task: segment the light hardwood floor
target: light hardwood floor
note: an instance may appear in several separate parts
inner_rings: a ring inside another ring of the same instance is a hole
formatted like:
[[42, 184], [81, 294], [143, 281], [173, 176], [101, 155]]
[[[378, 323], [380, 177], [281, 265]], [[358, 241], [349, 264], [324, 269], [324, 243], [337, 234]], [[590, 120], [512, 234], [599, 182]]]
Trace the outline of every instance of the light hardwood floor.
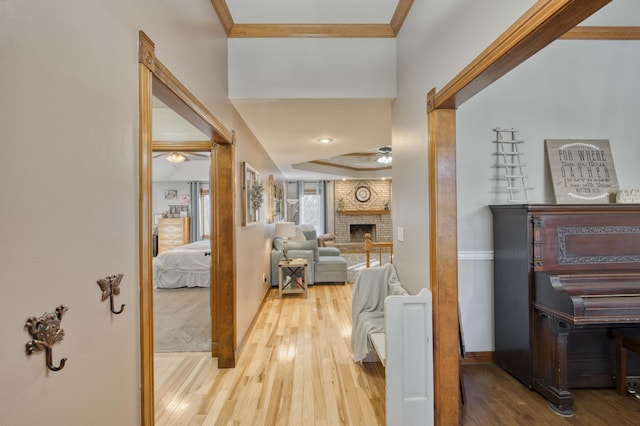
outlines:
[[[362, 367], [352, 362], [350, 346], [352, 285], [310, 286], [308, 298], [293, 295], [277, 300], [275, 290], [271, 290], [247, 338], [247, 342], [235, 369], [218, 370], [216, 360], [202, 353], [157, 354], [155, 358], [156, 404], [156, 424], [161, 425], [373, 425], [384, 425], [384, 371], [379, 363], [367, 363]], [[613, 389], [599, 390], [574, 390], [576, 409], [573, 418], [563, 418], [550, 411], [542, 397], [522, 385], [495, 365], [467, 365], [463, 366], [467, 403], [462, 409], [462, 425], [640, 425], [640, 399], [618, 396]]]
[[217, 425], [237, 424], [242, 425], [384, 425], [384, 370], [379, 363], [367, 363], [362, 367], [352, 361], [350, 345], [351, 325], [351, 284], [343, 285], [310, 287], [307, 298], [293, 294], [278, 300], [276, 290], [271, 290], [248, 338], [235, 369], [218, 370], [214, 360], [202, 354], [158, 354], [155, 359], [156, 405], [156, 424], [161, 425], [192, 424]]

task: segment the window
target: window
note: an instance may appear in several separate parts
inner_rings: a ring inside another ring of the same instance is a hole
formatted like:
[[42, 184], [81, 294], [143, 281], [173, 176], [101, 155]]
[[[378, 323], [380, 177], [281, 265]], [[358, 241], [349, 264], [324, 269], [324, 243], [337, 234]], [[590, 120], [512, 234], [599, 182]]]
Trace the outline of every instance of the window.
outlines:
[[306, 182], [300, 181], [298, 185], [299, 209], [299, 223], [313, 225], [317, 233], [321, 234], [325, 233], [325, 183], [322, 181], [316, 181]]

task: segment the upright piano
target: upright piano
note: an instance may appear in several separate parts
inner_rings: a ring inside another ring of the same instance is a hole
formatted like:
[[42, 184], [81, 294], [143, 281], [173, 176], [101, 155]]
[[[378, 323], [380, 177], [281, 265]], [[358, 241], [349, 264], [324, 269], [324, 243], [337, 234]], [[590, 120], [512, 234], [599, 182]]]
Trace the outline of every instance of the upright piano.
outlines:
[[[549, 401], [551, 408], [563, 414], [571, 413], [575, 404], [570, 388], [615, 387], [615, 351], [611, 329], [625, 327], [640, 327], [640, 204], [536, 205], [526, 205], [490, 205], [493, 216], [495, 357], [496, 363], [530, 388], [535, 389]], [[640, 375], [640, 357], [629, 356], [628, 375]]]

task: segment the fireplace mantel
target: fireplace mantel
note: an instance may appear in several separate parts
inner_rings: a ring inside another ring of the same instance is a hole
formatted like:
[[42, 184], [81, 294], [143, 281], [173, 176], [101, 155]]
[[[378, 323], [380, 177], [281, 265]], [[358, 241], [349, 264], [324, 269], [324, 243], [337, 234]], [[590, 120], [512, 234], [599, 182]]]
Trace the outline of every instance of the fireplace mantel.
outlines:
[[390, 214], [390, 210], [338, 210], [336, 211], [340, 214], [349, 215], [386, 215]]

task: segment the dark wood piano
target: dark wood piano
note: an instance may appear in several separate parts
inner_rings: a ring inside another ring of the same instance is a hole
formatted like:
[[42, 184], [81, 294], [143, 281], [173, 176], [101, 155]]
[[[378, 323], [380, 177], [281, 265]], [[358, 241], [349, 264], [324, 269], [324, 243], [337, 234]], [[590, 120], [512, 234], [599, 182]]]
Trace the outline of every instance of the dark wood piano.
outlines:
[[[637, 327], [640, 322], [640, 204], [591, 204], [585, 205], [490, 205], [493, 217], [494, 253], [495, 362], [526, 385], [542, 394], [556, 411], [565, 414], [573, 412], [574, 400], [569, 388], [615, 387], [615, 353], [611, 328]], [[629, 355], [628, 375], [640, 375], [640, 357]]]

